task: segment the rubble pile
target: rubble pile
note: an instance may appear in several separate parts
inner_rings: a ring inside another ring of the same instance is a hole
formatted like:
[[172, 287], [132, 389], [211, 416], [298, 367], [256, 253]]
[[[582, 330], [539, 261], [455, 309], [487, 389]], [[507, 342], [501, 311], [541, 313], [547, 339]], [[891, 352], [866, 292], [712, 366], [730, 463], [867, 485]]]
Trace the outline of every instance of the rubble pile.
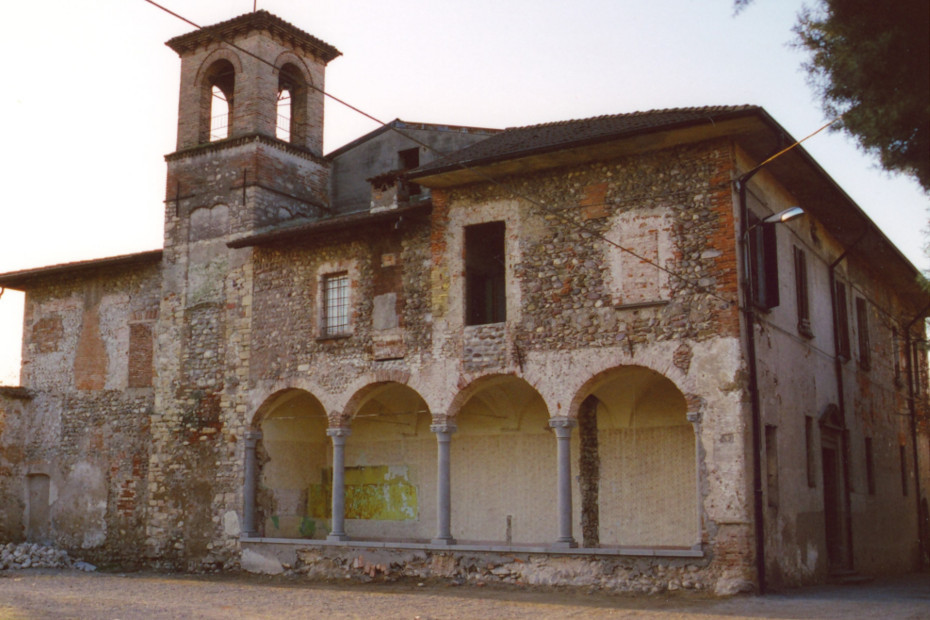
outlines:
[[35, 543], [10, 543], [0, 546], [0, 570], [10, 570], [32, 568], [73, 568], [78, 570], [93, 571], [96, 567], [86, 562], [73, 560], [64, 550]]

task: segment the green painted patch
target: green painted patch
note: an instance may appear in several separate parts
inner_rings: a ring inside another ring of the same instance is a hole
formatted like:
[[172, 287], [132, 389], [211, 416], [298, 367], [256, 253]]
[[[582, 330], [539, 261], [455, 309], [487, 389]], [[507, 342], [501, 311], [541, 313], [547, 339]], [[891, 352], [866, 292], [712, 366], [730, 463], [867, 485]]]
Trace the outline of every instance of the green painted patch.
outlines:
[[[418, 499], [416, 487], [409, 482], [407, 466], [363, 466], [345, 468], [345, 517], [351, 519], [404, 521], [417, 519], [418, 511]], [[331, 488], [332, 470], [328, 468], [321, 471], [321, 484], [311, 486], [308, 490], [308, 499], [307, 512], [310, 517], [324, 519], [331, 518]]]

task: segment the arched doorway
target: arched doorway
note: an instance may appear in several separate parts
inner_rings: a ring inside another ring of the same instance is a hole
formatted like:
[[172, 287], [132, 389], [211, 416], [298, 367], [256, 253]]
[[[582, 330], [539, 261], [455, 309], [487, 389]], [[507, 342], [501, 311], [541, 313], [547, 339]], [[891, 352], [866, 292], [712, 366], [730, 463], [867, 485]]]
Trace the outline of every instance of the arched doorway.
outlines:
[[458, 542], [477, 541], [511, 544], [550, 544], [558, 536], [556, 440], [549, 426], [549, 412], [540, 394], [523, 379], [506, 374], [479, 379], [463, 392], [464, 402], [455, 415], [456, 432], [453, 437], [451, 447], [452, 532]]
[[580, 528], [583, 546], [656, 546], [689, 547], [699, 542], [695, 446], [694, 430], [686, 415], [686, 401], [680, 390], [666, 376], [645, 367], [627, 366], [609, 370], [592, 379], [582, 391], [578, 411], [579, 430], [576, 441], [578, 493], [580, 501]]
[[262, 435], [256, 450], [258, 463], [256, 505], [256, 523], [261, 536], [282, 538], [325, 538], [328, 528], [330, 515], [332, 454], [329, 440], [326, 434], [328, 423], [324, 408], [312, 394], [300, 389], [286, 389], [268, 398], [256, 414], [256, 426]]

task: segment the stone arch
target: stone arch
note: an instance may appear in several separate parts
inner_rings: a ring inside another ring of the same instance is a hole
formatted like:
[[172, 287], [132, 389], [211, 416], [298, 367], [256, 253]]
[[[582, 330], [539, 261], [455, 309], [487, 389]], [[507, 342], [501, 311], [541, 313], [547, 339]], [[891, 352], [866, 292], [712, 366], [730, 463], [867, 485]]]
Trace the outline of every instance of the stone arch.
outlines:
[[[204, 143], [233, 136], [235, 114], [236, 76], [242, 73], [241, 63], [238, 58], [231, 50], [214, 50], [201, 65], [196, 80], [199, 100], [198, 143]], [[221, 99], [226, 103], [224, 132], [219, 132], [219, 121], [215, 104]]]
[[602, 371], [587, 381], [573, 398], [569, 413], [579, 420], [579, 431], [575, 440], [578, 487], [575, 492], [580, 506], [580, 526], [585, 546], [657, 546], [690, 547], [699, 542], [698, 496], [696, 466], [696, 436], [689, 415], [689, 400], [675, 384], [663, 374], [642, 366], [620, 366]]
[[557, 475], [556, 440], [549, 426], [549, 411], [540, 393], [524, 379], [511, 374], [496, 374], [478, 378], [462, 388], [453, 400], [448, 419], [457, 427], [451, 446], [452, 534], [459, 541], [490, 541], [507, 544], [547, 544], [556, 538], [558, 526], [553, 508], [557, 503]]
[[308, 102], [313, 85], [312, 76], [305, 63], [293, 53], [284, 52], [275, 61], [275, 74], [278, 78], [276, 97], [276, 138], [299, 146], [306, 147], [309, 133], [310, 113]]
[[251, 428], [261, 434], [256, 449], [256, 527], [263, 536], [286, 538], [324, 538], [327, 530], [330, 513], [330, 495], [332, 454], [326, 432], [328, 421], [325, 410], [319, 400], [309, 392], [296, 388], [286, 388], [271, 394], [256, 411], [252, 419]]
[[363, 385], [350, 398], [342, 416], [351, 423], [351, 432], [345, 443], [345, 507], [346, 529], [353, 537], [367, 539], [416, 540], [428, 539], [435, 530], [436, 516], [436, 441], [430, 430], [431, 417], [428, 405], [419, 393], [402, 381], [382, 380]]

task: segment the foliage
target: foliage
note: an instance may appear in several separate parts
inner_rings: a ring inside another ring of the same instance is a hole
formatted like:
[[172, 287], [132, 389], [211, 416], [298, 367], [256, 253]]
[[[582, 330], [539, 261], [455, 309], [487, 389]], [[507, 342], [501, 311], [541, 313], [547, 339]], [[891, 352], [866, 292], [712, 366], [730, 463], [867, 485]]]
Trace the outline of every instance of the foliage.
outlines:
[[[913, 175], [926, 191], [930, 193], [930, 2], [926, 0], [895, 0], [891, 2], [878, 2], [874, 0], [819, 0], [817, 7], [802, 9], [795, 29], [800, 47], [809, 51], [811, 57], [805, 65], [811, 83], [820, 94], [824, 109], [831, 118], [843, 115], [842, 127], [855, 137], [863, 150], [878, 155], [884, 169]], [[754, 0], [733, 0], [737, 13]]]

